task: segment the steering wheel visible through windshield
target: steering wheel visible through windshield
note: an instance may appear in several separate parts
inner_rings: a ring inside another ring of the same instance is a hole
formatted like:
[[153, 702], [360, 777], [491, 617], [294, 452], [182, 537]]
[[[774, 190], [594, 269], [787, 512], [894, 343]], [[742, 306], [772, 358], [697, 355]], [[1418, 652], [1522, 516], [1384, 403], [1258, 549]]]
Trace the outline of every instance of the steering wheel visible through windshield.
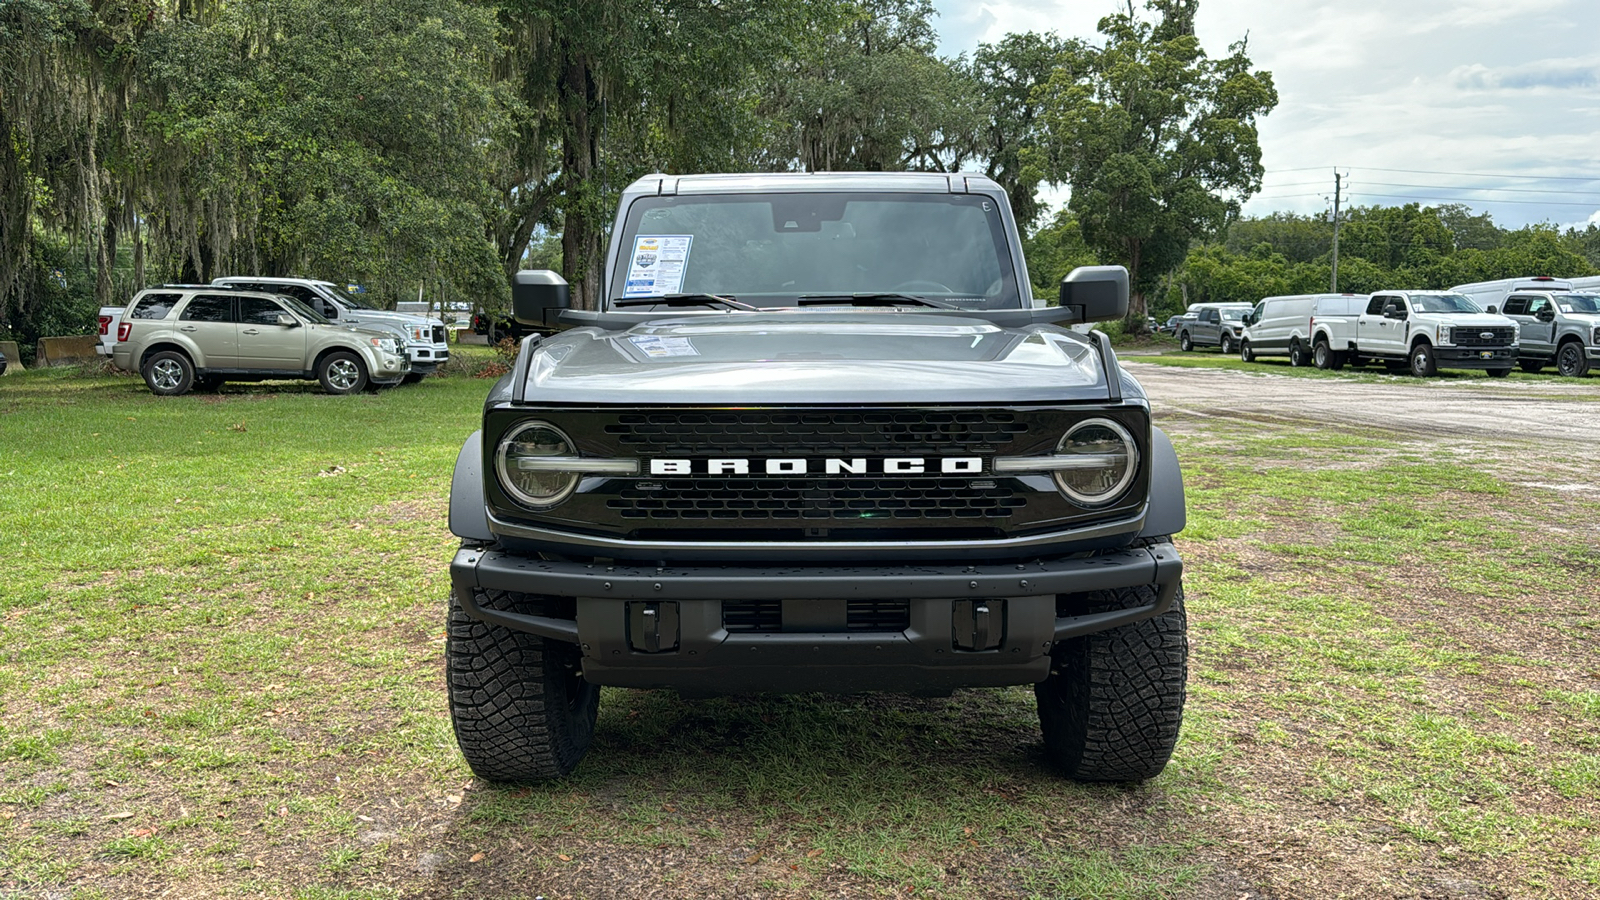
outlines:
[[684, 293], [729, 296], [759, 307], [794, 307], [801, 296], [903, 293], [973, 309], [1023, 308], [1003, 219], [994, 200], [977, 195], [860, 192], [697, 195], [644, 197], [631, 204], [618, 246], [618, 260], [609, 295], [613, 299]]

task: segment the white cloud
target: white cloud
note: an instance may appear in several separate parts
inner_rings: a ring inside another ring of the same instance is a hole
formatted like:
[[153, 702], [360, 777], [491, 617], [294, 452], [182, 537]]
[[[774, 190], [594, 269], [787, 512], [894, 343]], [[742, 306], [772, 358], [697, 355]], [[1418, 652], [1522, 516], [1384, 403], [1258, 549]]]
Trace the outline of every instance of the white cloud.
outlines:
[[[1268, 178], [1262, 197], [1246, 207], [1253, 214], [1284, 208], [1307, 213], [1325, 208], [1324, 195], [1331, 195], [1333, 166], [1351, 171], [1358, 203], [1404, 203], [1377, 194], [1423, 194], [1443, 198], [1480, 198], [1470, 204], [1508, 226], [1540, 221], [1568, 222], [1600, 204], [1600, 177], [1590, 182], [1379, 172], [1379, 168], [1537, 176], [1600, 176], [1595, 135], [1600, 132], [1600, 57], [1593, 52], [1593, 35], [1600, 31], [1600, 4], [1590, 0], [1349, 0], [1336, 4], [1285, 3], [1281, 0], [1201, 0], [1196, 26], [1201, 42], [1214, 57], [1247, 33], [1252, 61], [1273, 74], [1281, 104], [1259, 126]], [[1043, 0], [1033, 3], [986, 0], [937, 0], [944, 53], [962, 52], [1013, 31], [1048, 30], [1092, 40], [1097, 19], [1122, 7], [1117, 0]], [[1555, 193], [1484, 192], [1486, 186]]]

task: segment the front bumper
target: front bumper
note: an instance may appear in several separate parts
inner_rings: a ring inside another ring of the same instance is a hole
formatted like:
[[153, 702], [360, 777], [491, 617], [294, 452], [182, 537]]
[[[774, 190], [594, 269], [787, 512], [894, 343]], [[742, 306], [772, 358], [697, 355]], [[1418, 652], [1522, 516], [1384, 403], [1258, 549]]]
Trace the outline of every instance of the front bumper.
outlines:
[[449, 348], [447, 343], [439, 344], [411, 344], [407, 346], [407, 355], [411, 364], [411, 371], [418, 374], [430, 374], [449, 360], [450, 354]]
[[1516, 364], [1518, 356], [1518, 347], [1514, 345], [1509, 347], [1491, 348], [1460, 348], [1443, 346], [1434, 348], [1435, 365], [1448, 368], [1491, 369], [1509, 368]]
[[[1047, 677], [1054, 643], [1157, 616], [1169, 609], [1181, 585], [1182, 563], [1173, 545], [1166, 542], [1079, 558], [968, 565], [848, 566], [668, 566], [590, 564], [529, 558], [492, 550], [462, 549], [451, 564], [455, 592], [468, 616], [490, 623], [582, 646], [584, 677], [596, 684], [643, 688], [674, 688], [695, 693], [836, 691], [896, 691], [942, 693], [961, 687], [1036, 683]], [[906, 613], [906, 627], [894, 631], [846, 630], [841, 622], [817, 626], [818, 610], [843, 609], [849, 601], [901, 601]], [[474, 589], [576, 598], [574, 619], [557, 618], [477, 605]], [[723, 603], [752, 600], [777, 601], [783, 610], [783, 628], [758, 632], [729, 632]], [[1144, 585], [1156, 585], [1156, 601], [1136, 608], [1090, 612], [1072, 595]], [[973, 616], [983, 608], [983, 638], [974, 642]], [[639, 632], [644, 615], [657, 626], [649, 636]]]

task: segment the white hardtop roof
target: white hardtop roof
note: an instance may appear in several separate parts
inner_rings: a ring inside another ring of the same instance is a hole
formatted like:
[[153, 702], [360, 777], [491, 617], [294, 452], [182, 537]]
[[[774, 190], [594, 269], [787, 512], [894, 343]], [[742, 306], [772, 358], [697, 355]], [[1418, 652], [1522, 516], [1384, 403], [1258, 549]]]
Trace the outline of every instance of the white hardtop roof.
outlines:
[[943, 193], [962, 193], [999, 190], [998, 183], [979, 173], [876, 172], [823, 172], [819, 173], [764, 173], [675, 175], [653, 174], [640, 178], [626, 189], [631, 193], [704, 194], [756, 192], [883, 191]]

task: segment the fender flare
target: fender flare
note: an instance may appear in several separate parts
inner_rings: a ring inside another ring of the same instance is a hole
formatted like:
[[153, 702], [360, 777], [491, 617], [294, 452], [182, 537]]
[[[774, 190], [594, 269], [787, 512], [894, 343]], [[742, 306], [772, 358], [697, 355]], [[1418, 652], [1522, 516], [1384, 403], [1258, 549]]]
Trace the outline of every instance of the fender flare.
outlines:
[[482, 473], [482, 431], [478, 430], [466, 439], [458, 455], [452, 479], [449, 510], [449, 529], [455, 535], [467, 540], [492, 542], [496, 539], [489, 525]]
[[1182, 531], [1186, 525], [1186, 504], [1181, 470], [1175, 450], [1170, 439], [1160, 428], [1152, 427], [1150, 497], [1147, 516], [1139, 537], [1151, 537], [1172, 535]]

